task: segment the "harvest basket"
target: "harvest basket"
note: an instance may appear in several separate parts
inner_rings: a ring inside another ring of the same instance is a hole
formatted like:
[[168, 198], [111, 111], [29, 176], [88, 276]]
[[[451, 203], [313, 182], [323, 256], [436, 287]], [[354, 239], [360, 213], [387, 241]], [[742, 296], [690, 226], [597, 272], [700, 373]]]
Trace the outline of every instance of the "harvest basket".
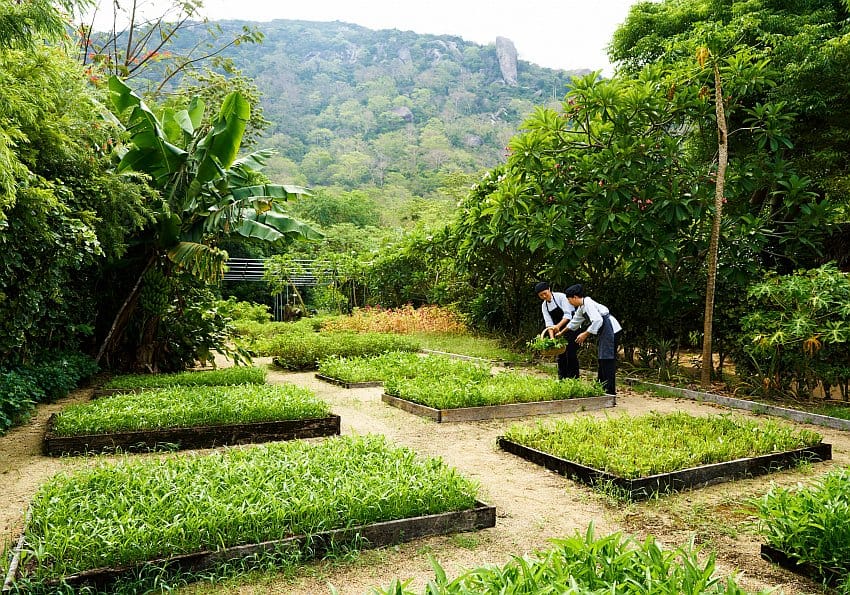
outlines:
[[557, 346], [559, 347], [554, 347], [542, 350], [539, 352], [542, 356], [547, 357], [560, 355], [566, 351], [566, 346]]

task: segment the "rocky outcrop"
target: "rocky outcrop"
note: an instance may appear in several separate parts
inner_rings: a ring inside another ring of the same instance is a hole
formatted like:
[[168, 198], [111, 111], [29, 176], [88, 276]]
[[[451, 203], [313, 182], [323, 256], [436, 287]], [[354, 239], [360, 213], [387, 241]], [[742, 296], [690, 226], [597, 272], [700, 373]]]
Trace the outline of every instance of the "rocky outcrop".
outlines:
[[517, 52], [513, 42], [509, 39], [504, 37], [496, 37], [496, 50], [502, 77], [506, 85], [511, 86], [517, 86]]
[[406, 122], [412, 122], [414, 117], [412, 111], [408, 107], [404, 106], [400, 106], [394, 108], [389, 111]]

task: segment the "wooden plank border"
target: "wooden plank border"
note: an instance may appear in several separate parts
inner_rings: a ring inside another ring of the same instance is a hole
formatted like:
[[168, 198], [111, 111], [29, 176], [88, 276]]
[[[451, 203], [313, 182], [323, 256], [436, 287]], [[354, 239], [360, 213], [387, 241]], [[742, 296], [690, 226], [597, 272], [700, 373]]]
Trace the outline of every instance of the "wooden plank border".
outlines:
[[823, 443], [811, 447], [695, 467], [677, 471], [632, 479], [628, 479], [543, 452], [514, 442], [503, 437], [498, 437], [498, 446], [508, 452], [560, 474], [591, 486], [603, 483], [608, 483], [626, 492], [632, 500], [644, 500], [656, 494], [710, 485], [740, 478], [760, 475], [794, 466], [800, 461], [816, 462], [830, 460], [832, 456], [831, 444]]
[[788, 419], [796, 422], [822, 426], [845, 431], [850, 430], [850, 421], [838, 418], [795, 410], [752, 401], [724, 396], [710, 393], [675, 387], [649, 382], [636, 378], [625, 378], [624, 382], [631, 386], [638, 384], [655, 388], [678, 397], [703, 402], [709, 402], [731, 408], [745, 410], [757, 414], [764, 414]]
[[568, 413], [613, 407], [617, 404], [615, 395], [545, 401], [450, 409], [436, 409], [384, 393], [381, 401], [389, 405], [419, 416], [429, 418], [439, 423], [473, 421], [553, 414]]
[[54, 583], [62, 582], [74, 586], [88, 585], [103, 589], [122, 577], [130, 575], [144, 566], [152, 566], [165, 570], [196, 571], [211, 567], [222, 562], [243, 559], [259, 554], [309, 549], [312, 557], [319, 558], [337, 545], [361, 542], [362, 548], [378, 548], [427, 537], [474, 531], [494, 527], [496, 522], [496, 508], [477, 501], [471, 509], [401, 519], [326, 531], [311, 535], [303, 535], [232, 547], [216, 551], [204, 551], [157, 559], [131, 566], [94, 569], [63, 577]]
[[177, 449], [210, 448], [229, 445], [321, 437], [340, 434], [340, 418], [337, 414], [319, 418], [211, 426], [186, 427], [70, 436], [58, 436], [53, 433], [56, 413], [48, 421], [48, 428], [43, 441], [43, 453], [50, 456], [107, 452], [119, 450], [130, 452], [144, 452], [177, 445]]
[[844, 576], [836, 572], [827, 570], [824, 574], [819, 570], [816, 565], [809, 563], [801, 562], [797, 559], [790, 556], [785, 552], [767, 544], [760, 544], [760, 555], [762, 559], [775, 564], [785, 569], [815, 581], [819, 582], [835, 587]]
[[316, 373], [315, 377], [320, 380], [332, 384], [348, 389], [357, 388], [372, 387], [383, 386], [383, 381], [379, 380], [375, 381], [349, 382], [336, 378]]

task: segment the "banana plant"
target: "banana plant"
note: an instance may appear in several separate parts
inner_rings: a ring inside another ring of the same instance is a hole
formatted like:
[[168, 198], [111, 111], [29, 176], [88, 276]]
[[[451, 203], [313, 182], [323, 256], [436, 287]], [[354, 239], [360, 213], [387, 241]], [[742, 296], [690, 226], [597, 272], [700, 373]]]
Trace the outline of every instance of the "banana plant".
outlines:
[[147, 270], [162, 263], [188, 273], [205, 283], [217, 283], [223, 276], [227, 253], [215, 247], [219, 240], [233, 234], [274, 244], [285, 244], [297, 239], [320, 239], [321, 233], [288, 215], [283, 205], [287, 199], [309, 193], [302, 187], [270, 183], [259, 173], [271, 152], [259, 151], [237, 159], [250, 113], [250, 105], [240, 93], [232, 92], [225, 97], [218, 113], [206, 124], [204, 118], [206, 106], [200, 98], [193, 98], [185, 109], [165, 109], [158, 115], [120, 78], [112, 76], [108, 83], [110, 101], [119, 120], [123, 122], [129, 141], [119, 149], [118, 172], [135, 172], [147, 175], [151, 185], [159, 191], [161, 201], [153, 206], [155, 223], [138, 239], [145, 247], [146, 263], [131, 293], [121, 307], [98, 353], [98, 361], [121, 333], [119, 329], [125, 326]]

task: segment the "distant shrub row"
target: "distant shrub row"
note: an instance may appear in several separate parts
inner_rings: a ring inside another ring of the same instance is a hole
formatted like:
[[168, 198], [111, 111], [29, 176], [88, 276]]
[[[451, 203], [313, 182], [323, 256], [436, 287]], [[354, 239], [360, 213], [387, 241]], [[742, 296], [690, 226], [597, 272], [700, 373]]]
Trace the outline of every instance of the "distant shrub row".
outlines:
[[401, 352], [415, 352], [421, 349], [421, 342], [408, 337], [376, 333], [323, 333], [302, 334], [288, 333], [274, 337], [263, 342], [263, 355], [271, 355], [275, 365], [291, 370], [306, 370], [317, 369], [319, 361], [332, 356], [351, 357], [383, 354], [394, 351]]

